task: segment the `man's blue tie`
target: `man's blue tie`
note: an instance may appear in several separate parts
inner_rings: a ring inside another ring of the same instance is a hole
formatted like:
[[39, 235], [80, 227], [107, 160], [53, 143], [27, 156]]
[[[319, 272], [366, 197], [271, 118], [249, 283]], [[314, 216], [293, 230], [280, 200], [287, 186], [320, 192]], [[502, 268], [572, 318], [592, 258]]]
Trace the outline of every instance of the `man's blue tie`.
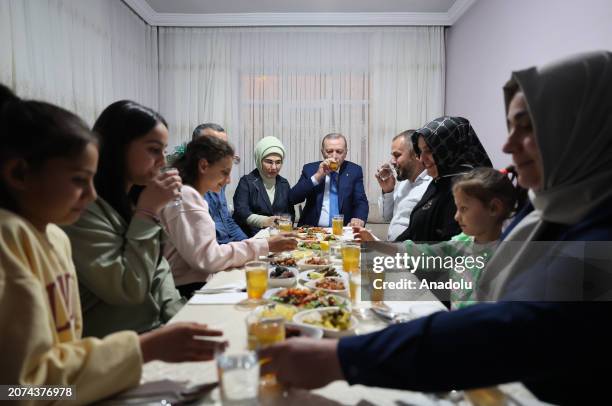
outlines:
[[329, 222], [329, 226], [331, 226], [333, 217], [339, 214], [338, 201], [338, 173], [334, 171], [330, 173], [330, 201]]

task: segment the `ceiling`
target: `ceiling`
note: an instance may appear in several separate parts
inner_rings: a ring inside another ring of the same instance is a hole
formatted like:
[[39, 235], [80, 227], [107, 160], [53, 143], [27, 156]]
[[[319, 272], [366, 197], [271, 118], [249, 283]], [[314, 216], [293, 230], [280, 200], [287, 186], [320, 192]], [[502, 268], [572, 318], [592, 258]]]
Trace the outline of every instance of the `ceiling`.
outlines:
[[364, 26], [371, 25], [451, 25], [477, 0], [171, 0], [122, 0], [151, 25], [162, 26], [275, 26], [348, 25]]
[[146, 0], [153, 10], [158, 13], [180, 13], [199, 14], [222, 13], [277, 13], [314, 12], [338, 12], [342, 13], [357, 12], [447, 12], [456, 0], [220, 0], [216, 1], [206, 0]]

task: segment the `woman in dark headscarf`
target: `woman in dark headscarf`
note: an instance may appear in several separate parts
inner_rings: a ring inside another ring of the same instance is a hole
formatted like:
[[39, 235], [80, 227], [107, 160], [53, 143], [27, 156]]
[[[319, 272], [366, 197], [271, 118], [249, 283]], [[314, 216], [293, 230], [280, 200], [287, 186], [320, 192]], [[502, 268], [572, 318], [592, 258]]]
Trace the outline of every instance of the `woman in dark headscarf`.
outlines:
[[428, 173], [433, 179], [420, 201], [412, 211], [409, 226], [395, 241], [403, 241], [407, 240], [433, 242], [448, 240], [455, 235], [459, 234], [461, 230], [454, 218], [456, 210], [452, 193], [452, 181], [454, 177], [477, 167], [492, 167], [491, 161], [467, 119], [460, 117], [443, 116], [432, 121], [412, 135], [414, 150], [425, 167]]

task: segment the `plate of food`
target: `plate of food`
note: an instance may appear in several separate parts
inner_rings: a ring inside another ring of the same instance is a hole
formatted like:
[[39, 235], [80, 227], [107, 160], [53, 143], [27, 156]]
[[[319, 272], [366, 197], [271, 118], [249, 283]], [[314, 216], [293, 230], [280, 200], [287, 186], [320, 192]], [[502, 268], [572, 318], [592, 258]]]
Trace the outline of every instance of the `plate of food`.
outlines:
[[298, 233], [311, 234], [315, 234], [320, 233], [325, 234], [329, 233], [329, 229], [328, 228], [315, 226], [311, 227], [306, 226], [302, 226], [295, 229], [296, 232]]
[[301, 259], [313, 256], [313, 252], [309, 250], [298, 250], [300, 249], [292, 251], [291, 252], [291, 256], [297, 261]]
[[311, 309], [321, 307], [328, 307], [332, 306], [346, 308], [350, 308], [350, 302], [346, 297], [330, 294], [322, 290], [313, 290], [305, 288], [280, 288], [278, 289], [270, 289], [264, 294], [264, 298], [268, 299], [274, 302], [295, 306], [302, 310], [305, 309]]
[[298, 276], [298, 283], [306, 284], [307, 282], [325, 277], [342, 277], [346, 278], [348, 276], [345, 272], [337, 270], [334, 266], [329, 266], [319, 270], [309, 270], [300, 272]]
[[284, 318], [288, 322], [292, 321], [293, 317], [299, 310], [296, 306], [294, 306], [287, 304], [273, 302], [271, 303], [257, 307], [253, 312], [262, 318], [276, 318], [280, 317]]
[[270, 257], [269, 256], [270, 264], [270, 265], [274, 266], [295, 267], [297, 264], [297, 260], [290, 254], [282, 254], [280, 255], [274, 255]]
[[301, 270], [306, 270], [313, 269], [318, 270], [323, 269], [329, 267], [331, 263], [329, 258], [318, 256], [313, 256], [309, 258], [300, 259], [302, 260], [297, 261], [297, 267]]
[[321, 249], [321, 245], [319, 241], [315, 239], [313, 240], [303, 240], [299, 241], [297, 247], [302, 250], [313, 250], [320, 251]]
[[298, 325], [303, 325], [314, 326], [322, 329], [325, 336], [334, 338], [346, 336], [355, 334], [355, 329], [358, 322], [351, 314], [350, 310], [338, 307], [323, 307], [298, 313], [293, 317], [293, 322]]
[[292, 268], [280, 265], [275, 266], [271, 267], [269, 274], [268, 282], [268, 286], [273, 288], [276, 287], [287, 287], [292, 286], [296, 283], [298, 272], [296, 268]]
[[343, 296], [348, 296], [348, 284], [345, 278], [339, 277], [324, 277], [318, 279], [312, 280], [306, 283], [305, 286], [312, 289], [317, 289], [322, 290], [326, 292]]

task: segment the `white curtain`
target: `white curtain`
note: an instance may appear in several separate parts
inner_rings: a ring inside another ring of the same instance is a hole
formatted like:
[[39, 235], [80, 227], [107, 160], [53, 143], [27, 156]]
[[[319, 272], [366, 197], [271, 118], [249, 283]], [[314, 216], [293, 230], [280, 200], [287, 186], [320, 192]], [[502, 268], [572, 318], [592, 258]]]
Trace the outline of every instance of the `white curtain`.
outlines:
[[172, 146], [189, 140], [193, 128], [199, 123], [213, 121], [225, 127], [232, 142], [243, 159], [233, 176], [234, 186], [238, 178], [254, 169], [253, 146], [264, 136], [273, 135], [282, 140], [288, 152], [281, 174], [294, 184], [299, 177], [303, 164], [320, 159], [320, 139], [329, 132], [341, 132], [349, 139], [348, 159], [363, 166], [366, 188], [371, 202], [375, 201], [380, 192], [373, 175], [378, 164], [389, 159], [391, 138], [401, 131], [423, 125], [426, 121], [442, 115], [444, 103], [444, 27], [348, 28], [344, 27], [280, 28], [171, 28], [159, 27], [160, 110], [169, 122]]
[[106, 106], [116, 100], [128, 98], [158, 109], [157, 28], [149, 26], [136, 15], [122, 1], [94, 0], [36, 0], [32, 1], [14, 0], [0, 0], [0, 81], [12, 88], [22, 97], [40, 99], [55, 103], [75, 112], [91, 124]]

